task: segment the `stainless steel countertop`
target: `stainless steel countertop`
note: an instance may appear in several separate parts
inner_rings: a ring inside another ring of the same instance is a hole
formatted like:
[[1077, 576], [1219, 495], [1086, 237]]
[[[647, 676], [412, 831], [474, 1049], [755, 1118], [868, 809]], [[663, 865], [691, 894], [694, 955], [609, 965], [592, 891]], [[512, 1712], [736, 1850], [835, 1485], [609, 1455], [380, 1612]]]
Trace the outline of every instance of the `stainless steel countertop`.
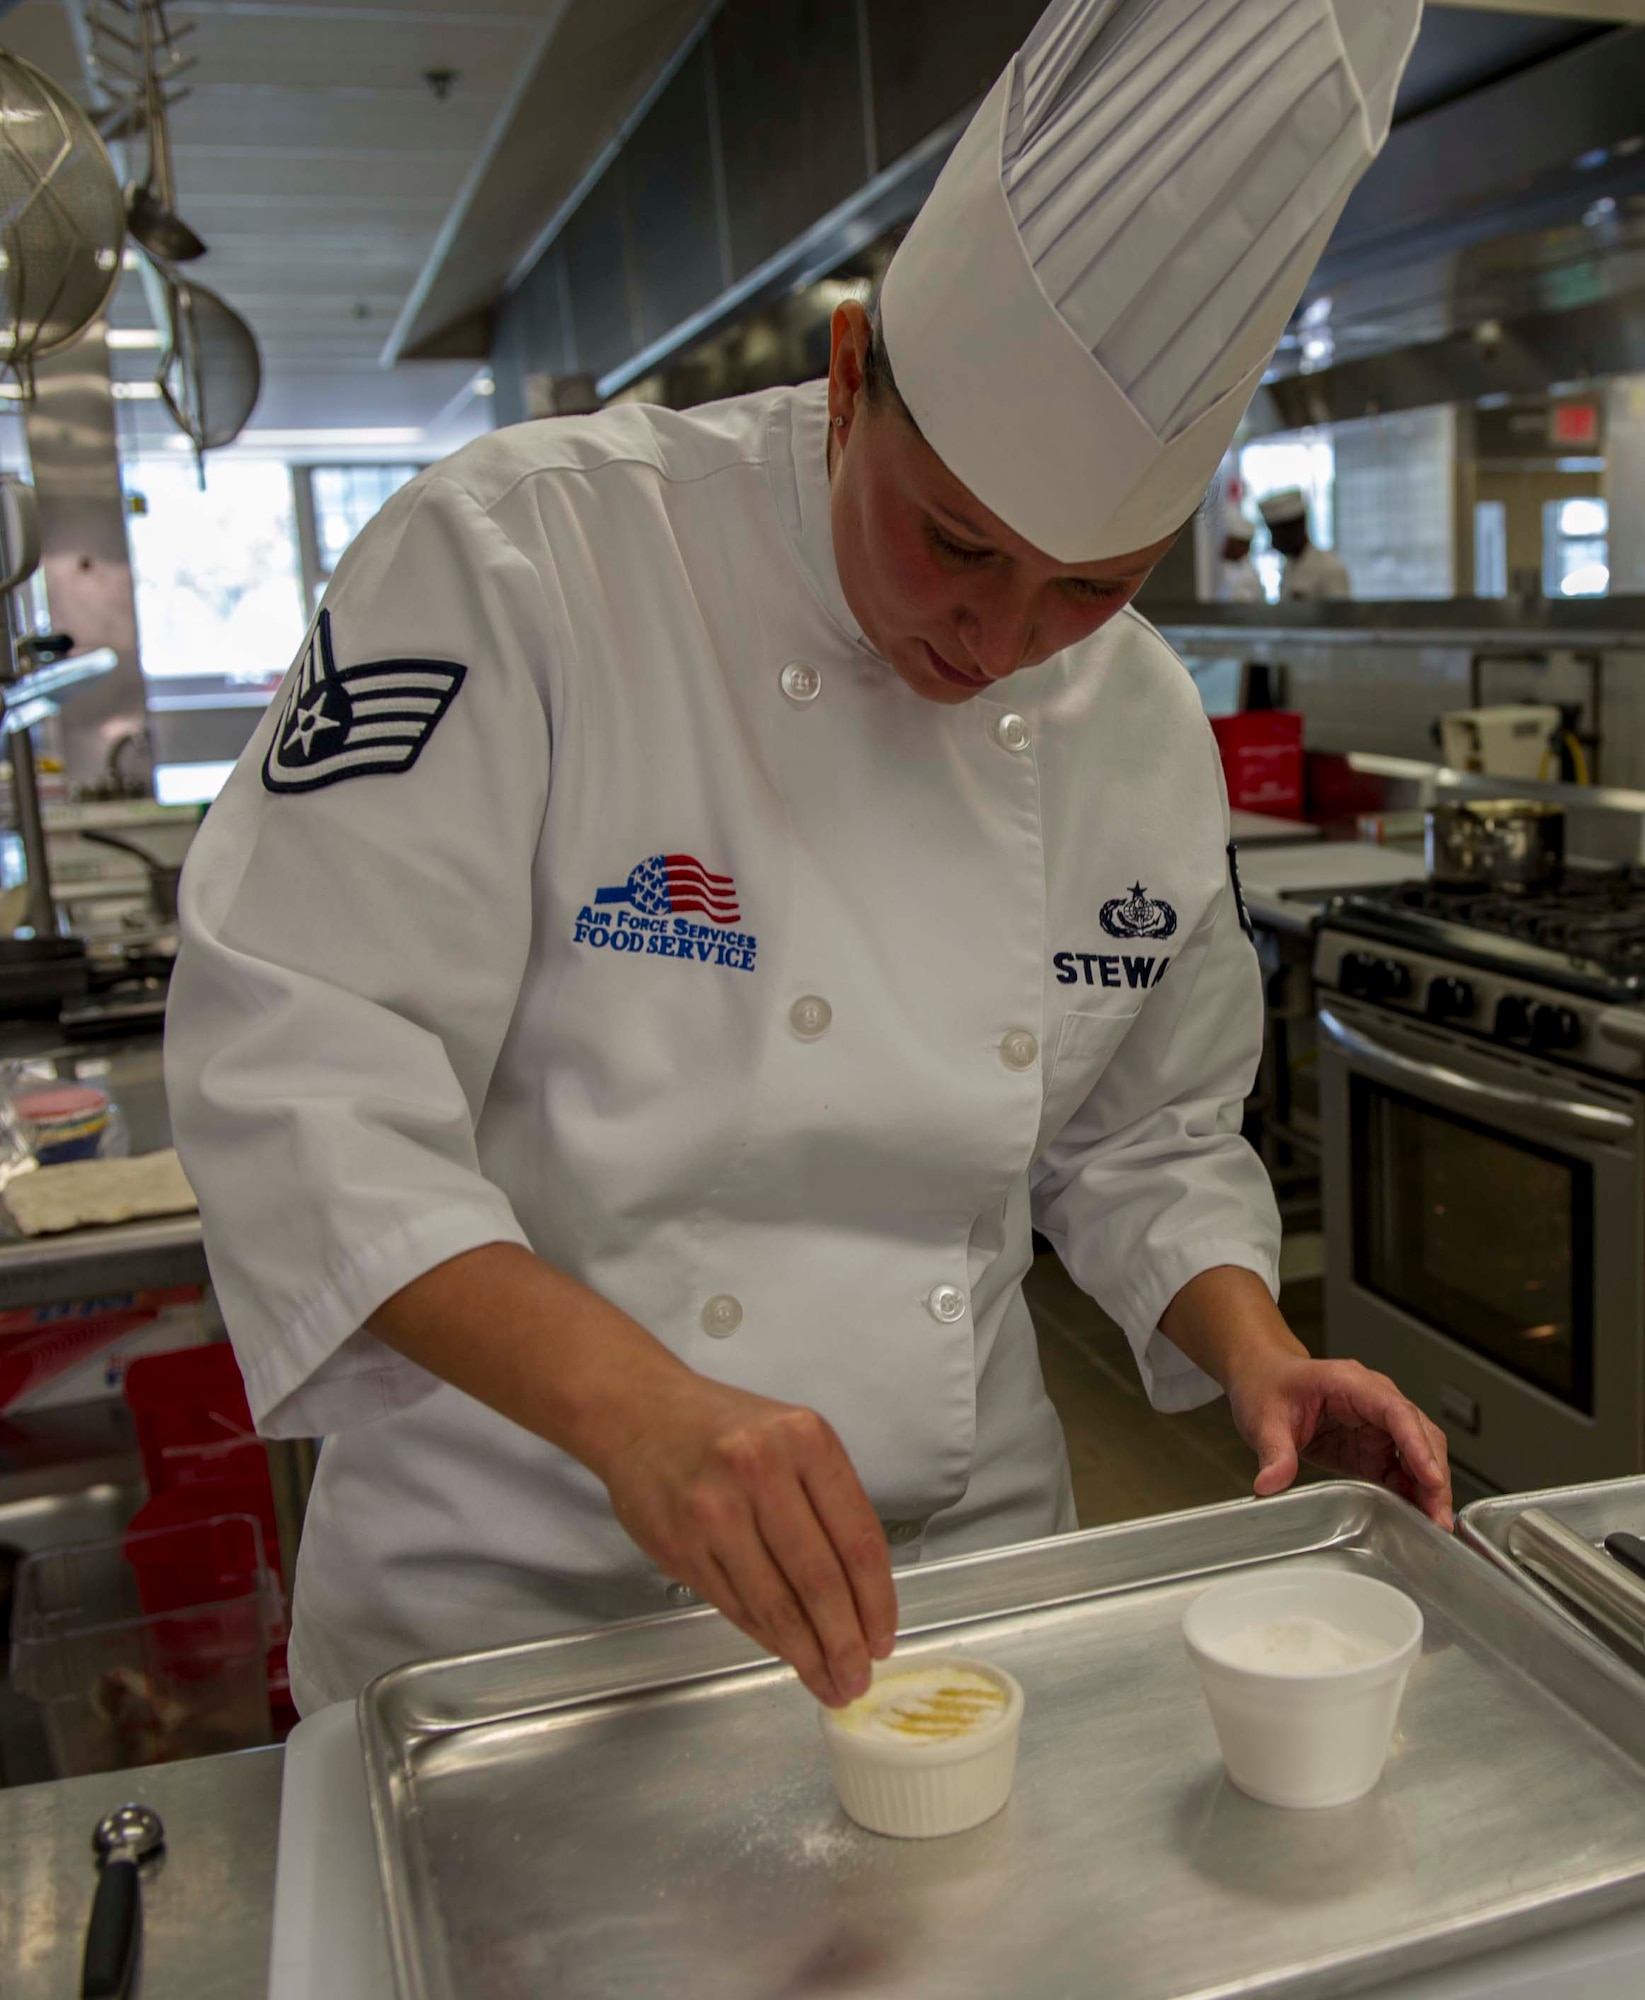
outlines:
[[1583, 600], [1485, 600], [1462, 598], [1428, 601], [1349, 600], [1255, 604], [1150, 603], [1144, 598], [1137, 607], [1176, 648], [1187, 651], [1226, 650], [1248, 644], [1377, 647], [1453, 647], [1478, 652], [1645, 651], [1645, 601], [1636, 596]]
[[[144, 1289], [206, 1283], [208, 1276], [199, 1217], [187, 1215], [85, 1229], [29, 1240], [0, 1239], [0, 1309], [68, 1301]], [[55, 1032], [13, 1030], [0, 1037], [0, 1059], [30, 1059], [64, 1079], [90, 1081], [110, 1092], [126, 1121], [134, 1154], [162, 1150], [172, 1142], [164, 1088], [161, 1036], [152, 1034], [123, 1041], [65, 1044]]]
[[0, 1791], [0, 1954], [6, 2000], [62, 2000], [78, 1991], [85, 1932], [95, 1885], [91, 1832], [104, 1812], [135, 1798], [160, 1813], [168, 1841], [160, 1868], [144, 1870], [144, 1954], [136, 2000], [266, 2000], [283, 1752], [274, 1748]]

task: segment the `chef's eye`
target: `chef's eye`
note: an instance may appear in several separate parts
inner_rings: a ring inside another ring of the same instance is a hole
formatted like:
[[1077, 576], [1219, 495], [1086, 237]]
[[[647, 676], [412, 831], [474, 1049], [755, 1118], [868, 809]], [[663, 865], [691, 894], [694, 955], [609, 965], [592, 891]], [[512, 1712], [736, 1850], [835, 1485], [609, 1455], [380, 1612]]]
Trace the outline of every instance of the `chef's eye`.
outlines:
[[944, 558], [961, 565], [976, 565], [990, 560], [993, 552], [985, 548], [980, 548], [960, 543], [945, 534], [935, 522], [928, 520], [926, 524], [926, 536], [932, 547]]
[[1124, 586], [1116, 584], [1087, 579], [1070, 578], [1065, 580], [1070, 595], [1090, 603], [1107, 603], [1124, 595]]

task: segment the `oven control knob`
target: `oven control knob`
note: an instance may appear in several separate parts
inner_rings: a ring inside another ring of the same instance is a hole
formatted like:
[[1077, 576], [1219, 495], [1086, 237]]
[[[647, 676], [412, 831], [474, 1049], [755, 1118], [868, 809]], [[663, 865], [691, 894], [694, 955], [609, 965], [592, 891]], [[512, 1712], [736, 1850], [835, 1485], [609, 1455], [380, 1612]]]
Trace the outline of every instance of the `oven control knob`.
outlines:
[[1530, 1040], [1534, 1048], [1547, 1051], [1567, 1051], [1575, 1048], [1581, 1039], [1581, 1023], [1574, 1011], [1566, 1007], [1543, 1003], [1532, 1007], [1530, 1021]]
[[1344, 954], [1339, 967], [1339, 979], [1344, 993], [1381, 1002], [1407, 999], [1413, 987], [1409, 969], [1397, 960], [1356, 952]]
[[1531, 1032], [1531, 1002], [1525, 998], [1511, 995], [1500, 999], [1497, 1004], [1494, 1022], [1494, 1033], [1498, 1038], [1508, 1040], [1528, 1040]]
[[1434, 978], [1427, 987], [1426, 1012], [1429, 1018], [1437, 1020], [1463, 1020], [1475, 1012], [1475, 993], [1470, 983], [1460, 978], [1444, 976]]
[[1396, 959], [1377, 960], [1375, 986], [1371, 997], [1381, 1000], [1405, 1000], [1411, 997], [1413, 983], [1410, 969]]
[[1372, 978], [1377, 961], [1371, 955], [1355, 951], [1344, 953], [1339, 964], [1338, 977], [1343, 992], [1352, 996], [1370, 997]]

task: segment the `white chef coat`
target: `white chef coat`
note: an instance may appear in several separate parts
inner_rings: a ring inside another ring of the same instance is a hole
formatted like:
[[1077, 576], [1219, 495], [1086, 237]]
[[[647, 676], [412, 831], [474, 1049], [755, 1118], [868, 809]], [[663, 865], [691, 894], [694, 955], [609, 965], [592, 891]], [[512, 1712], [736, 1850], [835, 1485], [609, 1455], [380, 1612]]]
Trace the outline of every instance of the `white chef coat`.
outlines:
[[1264, 602], [1265, 595], [1260, 577], [1248, 555], [1235, 561], [1223, 560], [1221, 567], [1221, 576], [1218, 599], [1224, 602]]
[[183, 882], [183, 946], [171, 993], [166, 1070], [177, 1140], [200, 1199], [210, 1264], [259, 1425], [269, 1435], [326, 1433], [299, 1559], [291, 1665], [300, 1708], [347, 1696], [394, 1663], [666, 1608], [671, 1586], [617, 1525], [600, 1483], [575, 1461], [399, 1356], [363, 1328], [383, 1300], [443, 1260], [494, 1240], [526, 1245], [621, 1307], [700, 1372], [821, 1411], [837, 1429], [903, 1561], [1066, 1531], [1074, 1522], [1065, 1455], [1019, 1287], [1037, 1221], [1082, 1285], [1126, 1328], [1155, 1404], [1178, 1410], [1216, 1391], [1156, 1329], [1164, 1305], [1200, 1270], [1235, 1263], [1276, 1284], [1278, 1223], [1264, 1173], [1238, 1133], [1261, 1034], [1258, 970], [1230, 887], [1219, 763], [1192, 681], [1150, 626], [1128, 611], [1089, 640], [959, 707], [922, 700], [869, 649], [843, 595], [830, 539], [825, 384], [682, 413], [635, 407], [505, 429], [412, 481], [344, 556], [302, 656], [197, 837]]
[[1309, 544], [1298, 556], [1284, 558], [1281, 582], [1281, 601], [1345, 599], [1352, 595], [1347, 567], [1332, 553]]

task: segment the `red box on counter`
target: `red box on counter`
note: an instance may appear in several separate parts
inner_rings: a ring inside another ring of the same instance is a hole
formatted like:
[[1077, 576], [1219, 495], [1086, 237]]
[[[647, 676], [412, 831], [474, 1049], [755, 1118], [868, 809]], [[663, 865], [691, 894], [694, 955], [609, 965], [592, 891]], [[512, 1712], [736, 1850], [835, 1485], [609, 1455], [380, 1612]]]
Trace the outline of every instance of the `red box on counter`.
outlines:
[[1305, 798], [1302, 714], [1293, 711], [1257, 710], [1211, 720], [1221, 757], [1231, 808], [1294, 817], [1302, 812]]

